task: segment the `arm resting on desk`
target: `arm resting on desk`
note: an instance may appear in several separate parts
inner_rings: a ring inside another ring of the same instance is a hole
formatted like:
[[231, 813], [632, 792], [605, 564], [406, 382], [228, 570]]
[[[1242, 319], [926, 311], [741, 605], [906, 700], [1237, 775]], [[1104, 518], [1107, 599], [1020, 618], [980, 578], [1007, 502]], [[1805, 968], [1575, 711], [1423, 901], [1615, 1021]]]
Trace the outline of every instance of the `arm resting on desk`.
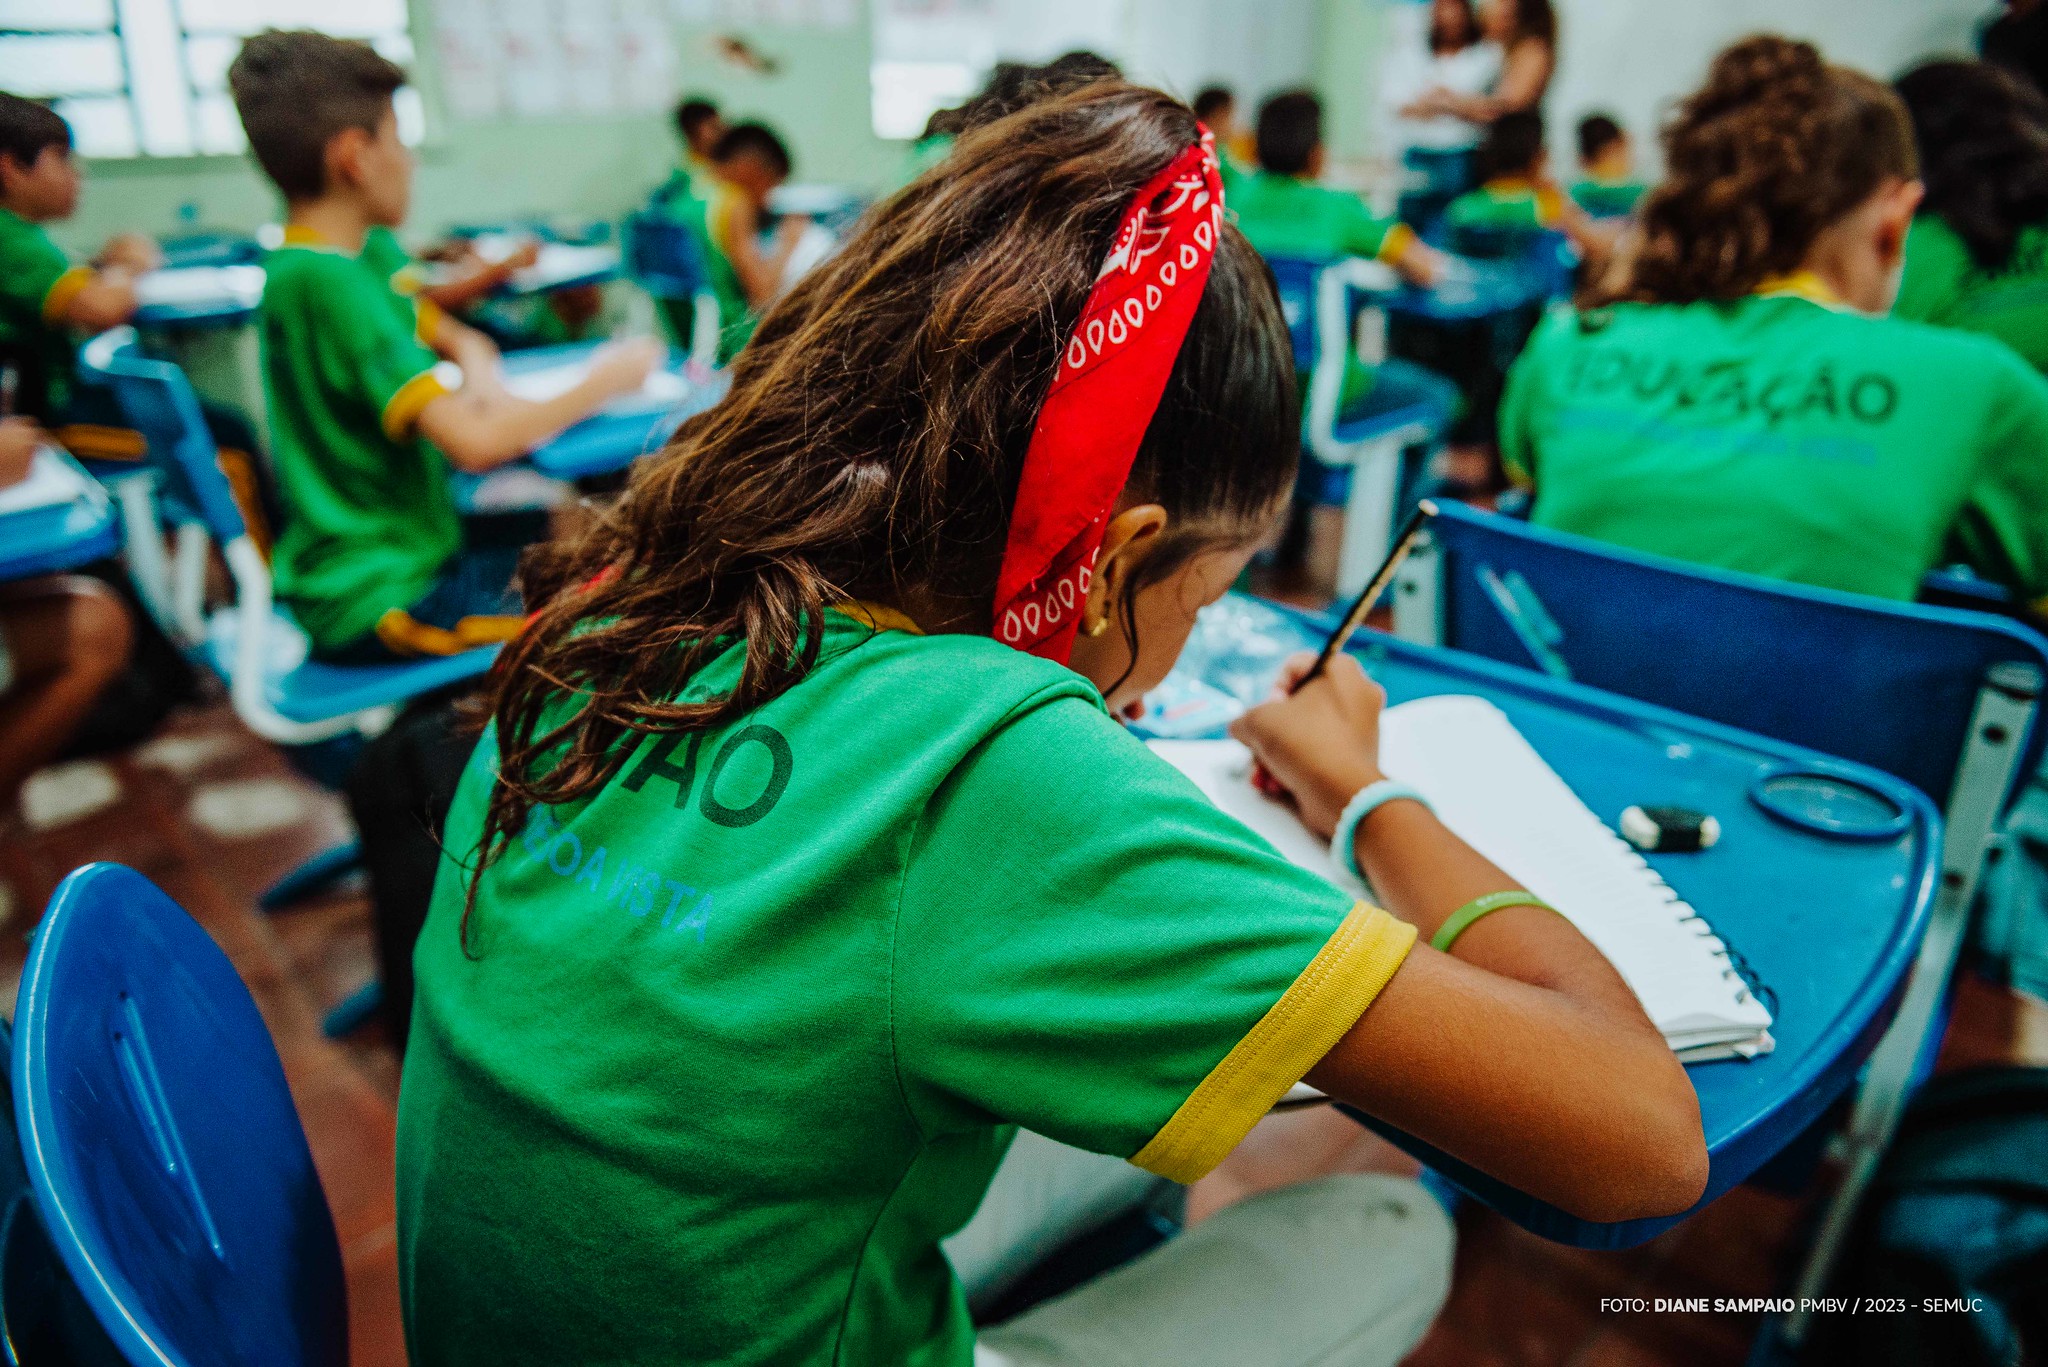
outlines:
[[[1683, 1070], [1618, 973], [1562, 915], [1520, 905], [1496, 911], [1472, 925], [1447, 954], [1418, 945], [1361, 1019], [1308, 1075], [1309, 1083], [1532, 1195], [1588, 1220], [1608, 1222], [1679, 1212], [1696, 1202], [1708, 1181], [1708, 1164], [1696, 1095]], [[1292, 796], [1309, 828], [1327, 836], [1349, 797], [1377, 779], [1377, 726], [1384, 695], [1351, 657], [1340, 656], [1323, 676], [1293, 695], [1249, 712], [1233, 729]], [[1425, 942], [1453, 912], [1480, 896], [1518, 886], [1416, 802], [1393, 799], [1362, 822], [1356, 847], [1361, 866], [1386, 909], [1414, 924]]]
[[478, 474], [519, 458], [620, 395], [631, 392], [643, 384], [662, 353], [660, 345], [646, 338], [603, 348], [592, 360], [589, 373], [574, 387], [549, 399], [533, 402], [506, 391], [494, 367], [481, 367], [473, 373], [466, 371], [463, 387], [430, 400], [419, 413], [419, 429], [457, 469]]

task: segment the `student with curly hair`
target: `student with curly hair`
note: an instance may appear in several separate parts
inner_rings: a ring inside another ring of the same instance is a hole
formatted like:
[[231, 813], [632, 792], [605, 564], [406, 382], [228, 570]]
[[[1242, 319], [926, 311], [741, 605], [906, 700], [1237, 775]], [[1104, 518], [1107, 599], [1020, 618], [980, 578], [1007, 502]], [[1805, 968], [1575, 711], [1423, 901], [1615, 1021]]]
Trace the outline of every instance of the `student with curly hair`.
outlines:
[[1738, 43], [1715, 59], [1705, 85], [1680, 106], [1663, 133], [1668, 177], [1644, 199], [1634, 248], [1583, 307], [1548, 318], [1512, 371], [1501, 415], [1502, 457], [1534, 486], [1537, 523], [1692, 562], [1896, 599], [1911, 599], [1929, 569], [1956, 559], [2032, 598], [2048, 591], [2048, 383], [2008, 347], [1989, 338], [1888, 317], [1922, 191], [1912, 126], [1899, 97], [1876, 79], [1825, 62], [1812, 45], [1764, 35]]

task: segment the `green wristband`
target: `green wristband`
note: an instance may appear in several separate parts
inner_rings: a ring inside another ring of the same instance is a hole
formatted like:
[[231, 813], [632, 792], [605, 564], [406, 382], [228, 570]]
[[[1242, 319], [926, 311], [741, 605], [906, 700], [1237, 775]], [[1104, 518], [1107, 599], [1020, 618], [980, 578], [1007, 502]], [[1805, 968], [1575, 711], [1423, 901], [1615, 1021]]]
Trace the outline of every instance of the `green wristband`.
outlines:
[[1495, 911], [1514, 906], [1532, 906], [1555, 912], [1550, 905], [1534, 895], [1524, 891], [1503, 891], [1482, 896], [1464, 905], [1448, 917], [1430, 939], [1431, 947], [1440, 952], [1448, 952], [1457, 939], [1476, 922]]

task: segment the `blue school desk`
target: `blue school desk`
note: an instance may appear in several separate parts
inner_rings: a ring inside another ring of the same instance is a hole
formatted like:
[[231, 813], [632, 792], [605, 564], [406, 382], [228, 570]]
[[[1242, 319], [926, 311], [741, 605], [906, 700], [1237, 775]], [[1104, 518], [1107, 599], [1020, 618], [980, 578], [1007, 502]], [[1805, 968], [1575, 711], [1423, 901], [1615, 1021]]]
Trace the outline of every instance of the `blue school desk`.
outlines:
[[[533, 265], [519, 270], [492, 293], [500, 298], [523, 298], [565, 289], [604, 284], [618, 278], [622, 272], [622, 259], [618, 248], [608, 244], [576, 245], [544, 240], [540, 245], [538, 258]], [[447, 269], [430, 263], [423, 271], [427, 284], [438, 284], [447, 277]]]
[[230, 263], [169, 266], [141, 277], [136, 284], [140, 303], [132, 321], [138, 329], [168, 331], [235, 327], [252, 317], [262, 296], [264, 273], [261, 265], [245, 262]]
[[[1352, 651], [1386, 690], [1390, 704], [1433, 694], [1474, 693], [1495, 703], [1610, 829], [1627, 805], [1670, 803], [1711, 813], [1722, 825], [1721, 841], [1704, 853], [1646, 856], [1775, 996], [1774, 1052], [1756, 1059], [1690, 1065], [1687, 1071], [1698, 1092], [1712, 1169], [1702, 1206], [1739, 1184], [1807, 1129], [1850, 1085], [1887, 1023], [1928, 920], [1939, 856], [1940, 820], [1931, 803], [1914, 788], [1879, 772], [1584, 686], [1550, 680], [1461, 652], [1409, 645], [1377, 632], [1360, 632]], [[1639, 1244], [1677, 1223], [1683, 1216], [1611, 1224], [1589, 1223], [1503, 1185], [1376, 1121], [1359, 1118], [1513, 1221], [1551, 1240], [1594, 1249]], [[1828, 786], [1894, 816], [1895, 834], [1847, 840], [1768, 815], [1750, 796], [1760, 781], [1788, 769], [1828, 775]], [[1330, 618], [1275, 606], [1303, 648], [1318, 649], [1327, 635]]]
[[[682, 421], [712, 406], [724, 395], [728, 377], [717, 371], [706, 379], [693, 378], [685, 372], [683, 353], [671, 351], [669, 368], [685, 379], [688, 389], [680, 403], [643, 406], [626, 399], [572, 426], [531, 453], [527, 461], [544, 476], [565, 480], [612, 474], [629, 467], [635, 459], [658, 448]], [[603, 343], [581, 343], [530, 349], [509, 353], [504, 361], [507, 376], [557, 367], [587, 357]]]
[[1493, 318], [1540, 305], [1550, 285], [1536, 273], [1517, 265], [1480, 259], [1459, 259], [1460, 276], [1430, 289], [1408, 284], [1385, 298], [1385, 305], [1391, 313], [1442, 323], [1476, 322]]
[[80, 492], [74, 500], [0, 514], [0, 582], [67, 571], [114, 554], [122, 544], [115, 508], [100, 485], [69, 458], [46, 448], [42, 455], [60, 460], [77, 478]]

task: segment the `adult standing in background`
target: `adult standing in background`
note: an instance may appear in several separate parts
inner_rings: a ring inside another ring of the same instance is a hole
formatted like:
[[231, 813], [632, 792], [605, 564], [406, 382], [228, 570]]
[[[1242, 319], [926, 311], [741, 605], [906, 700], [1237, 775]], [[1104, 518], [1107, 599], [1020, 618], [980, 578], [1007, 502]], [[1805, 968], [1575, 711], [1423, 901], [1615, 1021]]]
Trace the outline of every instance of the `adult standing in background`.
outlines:
[[1482, 37], [1501, 51], [1499, 78], [1488, 93], [1468, 94], [1442, 87], [1428, 93], [1412, 107], [1418, 116], [1439, 115], [1459, 119], [1482, 130], [1505, 113], [1539, 110], [1556, 68], [1558, 25], [1552, 0], [1486, 0], [1479, 15]]
[[1432, 0], [1426, 54], [1402, 47], [1383, 79], [1392, 107], [1399, 113], [1395, 132], [1402, 150], [1414, 149], [1427, 153], [1468, 153], [1478, 142], [1481, 130], [1468, 120], [1440, 110], [1443, 96], [1480, 97], [1492, 91], [1501, 77], [1503, 49], [1483, 36], [1471, 0]]

